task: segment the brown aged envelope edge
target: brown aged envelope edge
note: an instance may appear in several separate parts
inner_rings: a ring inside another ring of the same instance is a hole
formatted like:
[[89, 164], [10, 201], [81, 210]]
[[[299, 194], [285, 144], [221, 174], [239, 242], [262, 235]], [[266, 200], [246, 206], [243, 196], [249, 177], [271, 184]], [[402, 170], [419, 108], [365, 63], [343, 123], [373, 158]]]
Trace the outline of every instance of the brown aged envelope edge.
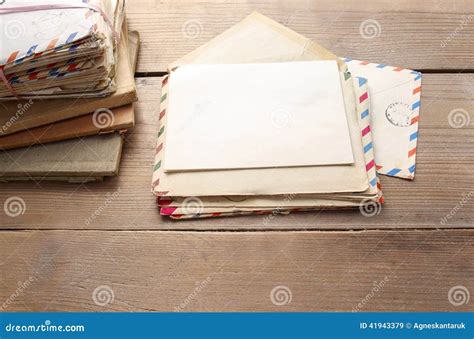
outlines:
[[94, 117], [90, 114], [48, 125], [42, 126], [8, 135], [0, 138], [0, 150], [5, 150], [29, 146], [39, 144], [43, 144], [75, 138], [89, 136], [97, 134], [104, 134], [116, 131], [125, 131], [134, 126], [134, 114], [133, 105], [129, 104], [112, 110], [113, 116], [113, 124], [102, 128], [94, 124]]
[[65, 182], [75, 184], [82, 184], [94, 182], [102, 182], [104, 179], [104, 177], [95, 177], [92, 176], [88, 177], [0, 177], [0, 183], [4, 182], [8, 182], [37, 181], [42, 181], [61, 182]]
[[[24, 148], [0, 152], [0, 177], [4, 178], [18, 177], [22, 180], [31, 179], [37, 177], [93, 177], [114, 176], [118, 174], [123, 143], [123, 137], [117, 133], [113, 133], [106, 135], [99, 135], [67, 140], [43, 145], [35, 145], [25, 150]], [[17, 160], [11, 161], [12, 157]]]

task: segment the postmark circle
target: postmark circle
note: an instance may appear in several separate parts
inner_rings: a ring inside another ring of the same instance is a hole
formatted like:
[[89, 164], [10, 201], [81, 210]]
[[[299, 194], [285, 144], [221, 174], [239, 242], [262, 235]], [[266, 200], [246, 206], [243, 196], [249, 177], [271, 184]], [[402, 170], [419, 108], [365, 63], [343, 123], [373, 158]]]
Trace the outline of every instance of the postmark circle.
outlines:
[[389, 105], [386, 109], [385, 114], [388, 121], [393, 125], [399, 127], [405, 127], [409, 126], [411, 121], [412, 111], [409, 105], [405, 103], [400, 102], [396, 102]]

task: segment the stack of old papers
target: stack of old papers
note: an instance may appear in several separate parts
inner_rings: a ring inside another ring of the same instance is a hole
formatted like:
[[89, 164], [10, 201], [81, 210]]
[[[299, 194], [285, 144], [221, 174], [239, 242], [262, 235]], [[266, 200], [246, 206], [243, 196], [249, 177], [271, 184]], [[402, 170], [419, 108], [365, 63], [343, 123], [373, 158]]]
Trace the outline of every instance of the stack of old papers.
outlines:
[[1, 70], [0, 99], [13, 100], [19, 97], [25, 98], [92, 97], [110, 95], [118, 88], [115, 81], [117, 53], [124, 13], [124, 0], [90, 1], [75, 0], [66, 2], [55, 0], [41, 1], [10, 0], [0, 8], [1, 25], [0, 36], [2, 43], [0, 47], [0, 60]]
[[[321, 209], [359, 208], [378, 209], [383, 201], [382, 193], [376, 169], [386, 166], [376, 166], [376, 145], [373, 134], [371, 95], [378, 95], [380, 103], [394, 100], [396, 106], [405, 99], [406, 90], [401, 90], [398, 96], [383, 96], [378, 89], [374, 90], [364, 72], [351, 73], [345, 60], [337, 57], [308, 39], [257, 13], [253, 14], [205, 45], [170, 65], [169, 75], [164, 78], [159, 119], [160, 123], [151, 191], [156, 195], [161, 214], [176, 219], [252, 214], [286, 214], [291, 212]], [[419, 73], [402, 69], [390, 71], [403, 74], [404, 78], [393, 77], [384, 92], [395, 91], [408, 81], [410, 100], [419, 98], [419, 90], [411, 87], [419, 84]], [[390, 134], [383, 136], [382, 126], [380, 130], [379, 141], [386, 153], [395, 148], [412, 160], [401, 163], [388, 156], [380, 158], [406, 168], [414, 159], [407, 149], [417, 145], [401, 143], [396, 147], [384, 140], [397, 132], [386, 128]], [[408, 113], [396, 107], [388, 113], [382, 112], [398, 124], [408, 124], [410, 130], [417, 129], [419, 103], [412, 103], [408, 121], [400, 116]], [[384, 173], [392, 176], [406, 171]], [[407, 168], [406, 173], [414, 173], [414, 168]], [[378, 117], [380, 125], [385, 123]]]
[[[363, 117], [362, 112], [368, 109], [367, 83], [361, 79], [354, 78], [335, 57], [321, 57], [321, 53], [305, 53], [317, 48], [304, 40], [299, 43], [283, 30], [279, 41], [264, 39], [259, 42], [241, 40], [237, 54], [233, 49], [226, 53], [221, 49], [218, 54], [227, 56], [217, 59], [212, 42], [171, 66], [170, 74], [163, 83], [160, 134], [158, 140], [153, 189], [158, 198], [161, 214], [177, 218], [183, 218], [258, 213], [286, 213], [296, 210], [358, 206], [361, 201], [379, 201], [381, 196], [374, 164], [373, 151], [366, 146], [372, 142], [368, 116]], [[291, 44], [278, 45], [286, 39]], [[227, 40], [221, 35], [217, 40]]]
[[[34, 25], [39, 16], [44, 19], [40, 22], [49, 29], [57, 31], [56, 25], [69, 27], [74, 24], [79, 27], [90, 24], [91, 16], [96, 16], [92, 30], [82, 32], [84, 36], [69, 47], [69, 61], [74, 63], [79, 59], [94, 60], [95, 72], [101, 72], [107, 64], [107, 77], [98, 82], [91, 81], [91, 72], [82, 68], [77, 74], [58, 76], [64, 80], [74, 80], [59, 86], [55, 79], [43, 84], [52, 85], [46, 90], [38, 90], [27, 84], [28, 92], [22, 92], [21, 87], [16, 87], [5, 65], [4, 70], [18, 99], [11, 95], [4, 98], [10, 100], [0, 102], [0, 181], [35, 180], [55, 180], [75, 182], [84, 182], [101, 180], [106, 176], [113, 176], [118, 174], [123, 144], [123, 134], [134, 126], [134, 114], [133, 103], [136, 99], [136, 90], [133, 76], [139, 45], [139, 37], [137, 32], [129, 32], [123, 19], [123, 1], [90, 1], [86, 4], [93, 7], [82, 8], [81, 1], [68, 3], [64, 8], [57, 8], [28, 11], [29, 6], [36, 7], [34, 2], [13, 1], [1, 7], [2, 9], [23, 8], [24, 12], [15, 12], [15, 20], [25, 26]], [[22, 65], [28, 59], [34, 65], [44, 57], [49, 58], [48, 53], [35, 48], [26, 59], [20, 59], [12, 64]], [[12, 23], [11, 14], [0, 13], [1, 24], [5, 26]], [[109, 22], [119, 22], [122, 26], [118, 40]], [[79, 10], [83, 15], [73, 22], [67, 20], [63, 23], [62, 18], [69, 18]], [[94, 48], [102, 63], [96, 63], [97, 58], [88, 54], [83, 54], [84, 48], [89, 52]], [[86, 79], [81, 76], [85, 75], [90, 86], [86, 88], [80, 83]], [[49, 53], [56, 54], [61, 52], [59, 45]], [[65, 2], [47, 1], [51, 5]], [[27, 33], [25, 38], [32, 39], [33, 35]], [[32, 68], [27, 72], [35, 72]]]

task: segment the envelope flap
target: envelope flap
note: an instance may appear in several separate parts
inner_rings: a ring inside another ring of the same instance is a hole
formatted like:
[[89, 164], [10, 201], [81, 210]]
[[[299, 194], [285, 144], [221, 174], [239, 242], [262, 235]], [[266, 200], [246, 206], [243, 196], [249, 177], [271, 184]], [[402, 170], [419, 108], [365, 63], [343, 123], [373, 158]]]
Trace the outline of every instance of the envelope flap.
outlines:
[[338, 60], [340, 71], [346, 71], [346, 65], [333, 54], [309, 39], [266, 17], [257, 12], [253, 12], [243, 20], [202, 46], [171, 64], [168, 68], [171, 70], [182, 65], [194, 63], [242, 63], [296, 61], [325, 60]]

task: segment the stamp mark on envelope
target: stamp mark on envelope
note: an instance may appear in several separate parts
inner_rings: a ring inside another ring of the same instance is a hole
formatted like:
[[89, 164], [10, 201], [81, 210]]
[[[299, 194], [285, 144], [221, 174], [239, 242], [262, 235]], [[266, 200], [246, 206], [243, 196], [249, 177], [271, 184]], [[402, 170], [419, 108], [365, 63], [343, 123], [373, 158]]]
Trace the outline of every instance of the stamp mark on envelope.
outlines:
[[399, 102], [395, 102], [387, 106], [385, 113], [387, 119], [392, 125], [400, 127], [406, 127], [410, 125], [412, 111], [409, 105], [405, 103]]

